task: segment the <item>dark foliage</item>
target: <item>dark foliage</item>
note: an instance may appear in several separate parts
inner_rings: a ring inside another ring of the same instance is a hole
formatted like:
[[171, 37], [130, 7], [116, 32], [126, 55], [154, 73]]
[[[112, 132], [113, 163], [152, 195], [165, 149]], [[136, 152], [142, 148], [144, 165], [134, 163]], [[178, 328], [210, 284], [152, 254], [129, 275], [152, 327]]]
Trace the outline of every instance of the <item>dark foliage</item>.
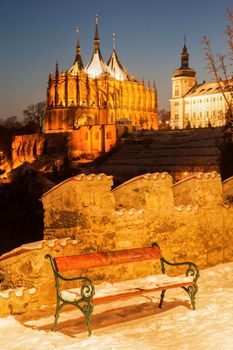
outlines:
[[43, 239], [43, 207], [41, 201], [38, 200], [44, 192], [53, 186], [53, 184], [47, 180], [32, 167], [24, 164], [23, 166], [19, 167], [16, 172], [12, 174], [12, 184], [0, 184], [0, 238], [1, 242], [0, 249], [0, 254], [10, 250], [22, 244]]

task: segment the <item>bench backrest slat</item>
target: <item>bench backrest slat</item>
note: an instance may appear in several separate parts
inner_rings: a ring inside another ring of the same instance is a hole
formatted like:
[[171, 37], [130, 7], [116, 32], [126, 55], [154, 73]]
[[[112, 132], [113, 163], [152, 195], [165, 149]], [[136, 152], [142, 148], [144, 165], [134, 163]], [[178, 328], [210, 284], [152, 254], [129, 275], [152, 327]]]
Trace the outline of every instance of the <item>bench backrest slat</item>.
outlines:
[[147, 260], [159, 259], [163, 257], [162, 256], [159, 247], [155, 247], [151, 248], [138, 248], [123, 250], [95, 253], [78, 255], [76, 256], [68, 256], [64, 257], [62, 256], [54, 258], [55, 263], [58, 271], [61, 272], [81, 269], [85, 269], [110, 265], [117, 264]]

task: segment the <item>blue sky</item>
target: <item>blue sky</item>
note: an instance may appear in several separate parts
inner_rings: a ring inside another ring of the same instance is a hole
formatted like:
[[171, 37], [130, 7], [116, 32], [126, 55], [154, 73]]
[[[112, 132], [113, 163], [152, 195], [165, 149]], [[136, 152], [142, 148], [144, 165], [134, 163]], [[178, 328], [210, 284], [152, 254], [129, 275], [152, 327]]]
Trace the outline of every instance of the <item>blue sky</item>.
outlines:
[[95, 13], [99, 12], [99, 28], [102, 54], [107, 62], [112, 48], [112, 32], [116, 33], [116, 49], [123, 64], [131, 74], [140, 78], [155, 80], [158, 91], [158, 97], [159, 109], [164, 108], [168, 109], [171, 90], [171, 74], [180, 64], [180, 54], [183, 44], [184, 33], [187, 38], [187, 45], [190, 56], [190, 66], [196, 70], [199, 81], [205, 80], [209, 81], [214, 79], [206, 72], [202, 45], [201, 40], [203, 35], [207, 35], [212, 41], [214, 50], [226, 51], [226, 40], [224, 36], [224, 29], [227, 22], [226, 9], [233, 9], [233, 1], [227, 0], [116, 0], [0, 0], [0, 118], [4, 118], [14, 115], [22, 116], [22, 110], [30, 104], [45, 100], [48, 74], [54, 71], [56, 59], [61, 69], [65, 70], [70, 68], [74, 60], [76, 40], [76, 27], [80, 26], [81, 51], [84, 63], [88, 63], [92, 53], [95, 22]]

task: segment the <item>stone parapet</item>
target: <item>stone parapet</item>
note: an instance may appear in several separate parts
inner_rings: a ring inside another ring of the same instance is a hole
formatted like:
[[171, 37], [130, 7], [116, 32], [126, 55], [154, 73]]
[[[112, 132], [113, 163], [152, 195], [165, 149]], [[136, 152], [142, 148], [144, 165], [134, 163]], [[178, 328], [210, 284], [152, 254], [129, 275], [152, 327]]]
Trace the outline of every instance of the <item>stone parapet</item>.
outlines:
[[198, 205], [202, 207], [210, 208], [218, 206], [223, 204], [222, 189], [221, 177], [216, 171], [209, 173], [197, 173], [178, 182], [173, 186], [173, 189], [175, 205]]
[[[167, 173], [159, 174], [155, 173], [142, 175], [127, 182], [112, 191], [112, 177], [104, 174], [80, 175], [69, 179], [56, 186], [42, 196], [45, 213], [44, 221], [45, 227], [44, 236], [47, 240], [24, 245], [0, 257], [0, 276], [2, 281], [0, 287], [4, 294], [0, 294], [0, 315], [11, 313], [22, 312], [22, 306], [24, 298], [28, 299], [29, 306], [26, 301], [27, 308], [53, 304], [55, 300], [54, 280], [51, 267], [48, 261], [43, 256], [49, 252], [52, 256], [73, 255], [84, 253], [152, 246], [152, 242], [157, 242], [161, 247], [164, 257], [171, 261], [192, 261], [202, 268], [233, 260], [232, 238], [233, 205], [223, 203], [220, 178], [217, 173], [200, 174], [179, 183], [172, 188], [171, 178]], [[160, 272], [160, 266], [155, 261], [137, 264], [113, 266], [93, 269], [84, 272], [96, 281], [118, 281]], [[25, 288], [23, 295], [19, 297], [12, 292], [8, 293], [7, 289]], [[30, 294], [25, 290], [35, 288], [37, 292]], [[4, 299], [4, 295], [9, 295], [9, 297]], [[14, 304], [13, 309], [8, 305]]]
[[172, 178], [168, 173], [164, 172], [162, 173], [150, 173], [138, 176], [133, 178], [114, 189], [113, 191], [116, 203], [116, 208], [128, 208], [126, 209], [135, 208], [144, 208], [162, 210], [171, 210], [174, 206], [174, 202], [172, 190]]

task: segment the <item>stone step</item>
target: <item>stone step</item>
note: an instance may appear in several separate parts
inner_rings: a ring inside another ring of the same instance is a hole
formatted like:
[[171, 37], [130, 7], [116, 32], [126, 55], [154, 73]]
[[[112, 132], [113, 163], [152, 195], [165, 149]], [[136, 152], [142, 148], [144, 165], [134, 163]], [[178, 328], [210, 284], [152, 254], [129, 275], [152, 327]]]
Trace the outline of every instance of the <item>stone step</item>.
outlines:
[[123, 157], [126, 158], [142, 158], [147, 157], [145, 158], [163, 157], [170, 158], [178, 156], [220, 156], [221, 154], [220, 150], [218, 148], [214, 147], [212, 148], [199, 148], [195, 149], [185, 148], [165, 149], [155, 150], [157, 149], [151, 150], [144, 150], [139, 152], [133, 151], [135, 150], [124, 152], [120, 152], [114, 155], [113, 159], [118, 159]]
[[211, 164], [215, 164], [219, 163], [219, 157], [213, 156], [194, 156], [190, 157], [184, 156], [178, 156], [171, 158], [151, 157], [145, 158], [147, 157], [142, 157], [138, 156], [140, 157], [130, 158], [108, 159], [105, 163], [105, 164], [110, 165], [134, 165], [146, 165], [150, 167], [152, 164], [167, 165], [167, 166], [176, 164], [183, 165], [197, 165], [202, 164], [200, 165], [206, 164], [210, 165]]

